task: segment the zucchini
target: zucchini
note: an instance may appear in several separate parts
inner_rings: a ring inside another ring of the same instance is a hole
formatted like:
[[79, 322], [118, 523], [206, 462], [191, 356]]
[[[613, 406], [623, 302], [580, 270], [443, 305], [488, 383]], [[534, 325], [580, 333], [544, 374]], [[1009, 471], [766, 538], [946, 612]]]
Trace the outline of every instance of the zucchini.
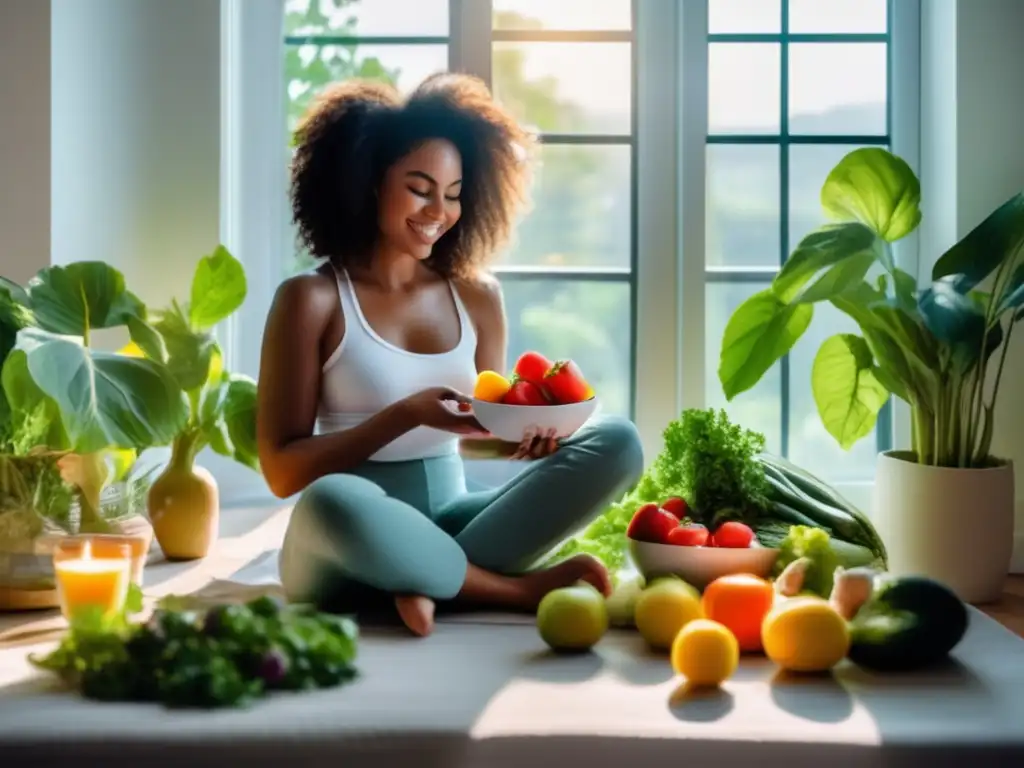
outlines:
[[858, 611], [850, 625], [852, 643], [847, 657], [858, 666], [876, 671], [908, 672], [942, 663], [965, 636], [969, 623], [969, 615], [963, 602], [945, 585], [923, 576], [881, 577], [872, 596]]
[[791, 525], [801, 525], [814, 528], [820, 528], [832, 535], [832, 529], [817, 522], [781, 499], [774, 499], [769, 501], [770, 512], [773, 518]]

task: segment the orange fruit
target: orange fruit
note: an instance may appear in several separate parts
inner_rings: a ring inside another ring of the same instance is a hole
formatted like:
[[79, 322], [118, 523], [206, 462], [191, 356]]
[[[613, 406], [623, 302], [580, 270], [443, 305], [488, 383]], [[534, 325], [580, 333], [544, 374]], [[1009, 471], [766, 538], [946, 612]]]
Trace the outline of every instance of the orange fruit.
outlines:
[[494, 371], [485, 370], [479, 373], [475, 384], [473, 395], [476, 399], [489, 402], [499, 403], [511, 387], [511, 382], [501, 374]]
[[762, 649], [761, 630], [764, 619], [774, 605], [774, 590], [771, 582], [750, 574], [731, 574], [718, 578], [707, 585], [702, 596], [702, 608], [706, 618], [718, 622], [728, 628], [735, 636], [742, 652], [757, 652]]

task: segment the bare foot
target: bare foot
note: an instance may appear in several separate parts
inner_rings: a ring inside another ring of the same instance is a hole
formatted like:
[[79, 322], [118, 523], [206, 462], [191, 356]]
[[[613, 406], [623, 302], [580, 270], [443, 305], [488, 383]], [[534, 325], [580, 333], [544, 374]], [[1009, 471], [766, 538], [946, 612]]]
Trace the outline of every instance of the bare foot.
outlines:
[[530, 582], [531, 592], [537, 603], [551, 590], [573, 585], [581, 580], [594, 586], [607, 597], [612, 591], [611, 580], [606, 568], [597, 558], [587, 554], [579, 554], [546, 569], [531, 572], [524, 577]]
[[395, 603], [399, 616], [408, 629], [416, 635], [421, 637], [429, 635], [434, 627], [435, 604], [430, 598], [419, 595], [405, 595], [395, 597]]

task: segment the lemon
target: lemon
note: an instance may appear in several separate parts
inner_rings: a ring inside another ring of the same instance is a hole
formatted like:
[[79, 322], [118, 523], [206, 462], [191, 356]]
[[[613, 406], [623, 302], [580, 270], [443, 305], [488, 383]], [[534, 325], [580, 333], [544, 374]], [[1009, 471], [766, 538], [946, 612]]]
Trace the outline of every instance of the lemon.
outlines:
[[762, 641], [765, 655], [782, 669], [795, 672], [821, 672], [829, 670], [847, 655], [851, 640], [848, 624], [829, 602], [819, 597], [795, 597], [783, 601], [767, 614], [762, 625]]
[[496, 403], [500, 402], [511, 386], [511, 382], [499, 373], [489, 370], [479, 372], [474, 388], [473, 396], [479, 400]]
[[687, 623], [703, 616], [699, 591], [679, 578], [661, 578], [654, 581], [642, 591], [636, 599], [634, 610], [634, 622], [640, 634], [649, 645], [660, 650], [666, 650], [670, 648], [677, 634]]
[[739, 644], [733, 633], [721, 623], [707, 619], [696, 619], [687, 623], [676, 636], [671, 647], [671, 661], [673, 669], [690, 683], [699, 686], [718, 686], [736, 671], [739, 661]]

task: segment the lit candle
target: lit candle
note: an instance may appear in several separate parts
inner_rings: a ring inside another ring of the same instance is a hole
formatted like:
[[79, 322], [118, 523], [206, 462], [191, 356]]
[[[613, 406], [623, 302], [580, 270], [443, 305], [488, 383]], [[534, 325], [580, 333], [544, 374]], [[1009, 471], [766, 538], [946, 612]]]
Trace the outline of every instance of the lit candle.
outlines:
[[91, 543], [88, 538], [77, 552], [59, 548], [55, 553], [54, 562], [55, 575], [62, 613], [69, 620], [81, 610], [98, 608], [106, 615], [123, 609], [130, 581], [130, 552], [126, 546], [120, 556], [93, 557]]

